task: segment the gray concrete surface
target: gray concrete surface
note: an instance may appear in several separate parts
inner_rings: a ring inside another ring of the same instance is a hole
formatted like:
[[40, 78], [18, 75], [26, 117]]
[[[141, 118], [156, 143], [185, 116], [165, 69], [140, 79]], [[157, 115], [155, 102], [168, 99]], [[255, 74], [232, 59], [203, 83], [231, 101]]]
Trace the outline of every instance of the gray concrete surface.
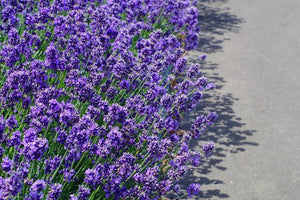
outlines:
[[208, 53], [207, 62], [202, 71], [217, 85], [217, 89], [212, 92], [206, 92], [204, 101], [196, 111], [189, 113], [192, 117], [208, 111], [217, 111], [220, 117], [216, 124], [205, 134], [201, 136], [199, 140], [192, 143], [193, 149], [198, 149], [207, 141], [212, 141], [216, 143], [216, 151], [212, 157], [204, 160], [201, 167], [191, 172], [184, 181], [185, 183], [198, 182], [202, 184], [202, 192], [194, 199], [267, 200], [300, 200], [300, 138], [299, 134], [300, 124], [300, 0], [201, 0], [199, 4], [200, 17], [202, 29], [199, 47], [194, 51], [190, 52], [189, 57], [191, 62], [202, 53]]

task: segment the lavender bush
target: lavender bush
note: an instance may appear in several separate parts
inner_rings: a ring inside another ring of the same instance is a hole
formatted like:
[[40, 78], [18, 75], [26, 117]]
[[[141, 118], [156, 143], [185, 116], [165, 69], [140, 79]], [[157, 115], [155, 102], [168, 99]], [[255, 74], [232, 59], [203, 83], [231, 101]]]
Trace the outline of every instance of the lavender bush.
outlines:
[[[167, 195], [172, 195], [176, 198], [182, 198], [177, 182], [189, 168], [200, 164], [201, 157], [210, 155], [214, 147], [211, 143], [203, 146], [203, 152], [192, 152], [188, 146], [190, 140], [198, 135], [216, 120], [217, 116], [214, 112], [197, 118], [189, 131], [180, 132], [180, 123], [183, 113], [192, 109], [202, 100], [202, 91], [213, 89], [214, 85], [199, 73], [200, 64], [189, 66], [185, 57], [187, 52], [197, 45], [198, 35], [196, 1], [184, 0], [54, 0], [9, 0], [1, 1], [0, 10], [1, 19], [0, 28], [0, 139], [1, 143], [0, 152], [1, 165], [0, 174], [0, 199], [24, 199], [28, 200], [53, 199], [91, 200], [102, 199], [158, 199]], [[199, 193], [200, 185], [195, 183], [187, 187], [187, 196]]]

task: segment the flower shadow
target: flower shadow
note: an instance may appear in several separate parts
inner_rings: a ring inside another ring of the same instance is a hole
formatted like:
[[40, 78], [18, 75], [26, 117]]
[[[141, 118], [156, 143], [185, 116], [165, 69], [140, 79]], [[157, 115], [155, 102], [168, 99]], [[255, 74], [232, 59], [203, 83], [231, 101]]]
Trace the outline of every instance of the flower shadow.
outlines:
[[199, 51], [206, 53], [211, 53], [218, 52], [222, 51], [222, 44], [225, 40], [229, 40], [229, 38], [223, 38], [221, 40], [219, 36], [223, 36], [227, 32], [238, 32], [240, 27], [239, 24], [243, 23], [243, 19], [240, 18], [235, 15], [230, 13], [230, 8], [222, 9], [217, 6], [223, 4], [227, 2], [227, 0], [202, 0], [198, 5], [199, 14], [198, 19], [201, 30], [199, 34], [200, 39], [197, 48], [194, 50]]
[[[219, 63], [206, 62], [203, 67], [202, 70], [210, 81], [216, 84], [216, 90], [205, 92], [203, 100], [200, 105], [184, 115], [181, 128], [187, 130], [198, 116], [214, 111], [218, 113], [219, 117], [215, 123], [197, 139], [192, 140], [190, 146], [194, 151], [199, 151], [204, 143], [211, 141], [215, 143], [216, 148], [212, 156], [208, 158], [203, 159], [201, 165], [197, 168], [191, 170], [180, 182], [183, 190], [191, 183], [200, 183], [203, 189], [193, 199], [217, 199], [230, 198], [229, 194], [222, 192], [218, 185], [225, 184], [225, 180], [212, 178], [213, 174], [219, 171], [222, 172], [228, 170], [224, 163], [228, 154], [233, 154], [245, 152], [248, 146], [256, 146], [260, 145], [256, 142], [249, 141], [251, 136], [256, 133], [256, 130], [249, 130], [243, 121], [234, 110], [234, 103], [240, 100], [235, 97], [233, 93], [225, 93], [220, 90], [226, 83], [226, 80], [218, 73]], [[202, 30], [200, 36], [200, 41], [197, 47], [189, 57], [189, 62], [192, 63], [198, 62], [194, 55], [204, 53], [211, 54], [223, 51], [222, 43], [227, 40], [226, 33], [231, 32], [238, 32], [243, 19], [231, 13], [227, 7], [225, 10], [217, 7], [229, 1], [227, 0], [202, 0], [199, 4], [199, 23]]]

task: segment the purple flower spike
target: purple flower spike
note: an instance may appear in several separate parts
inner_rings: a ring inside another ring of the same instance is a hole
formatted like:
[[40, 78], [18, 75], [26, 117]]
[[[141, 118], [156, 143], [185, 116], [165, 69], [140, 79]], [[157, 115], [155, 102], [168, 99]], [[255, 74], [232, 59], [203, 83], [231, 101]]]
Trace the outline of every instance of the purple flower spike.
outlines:
[[[2, 36], [0, 54], [0, 83], [0, 143], [0, 199], [15, 199], [21, 197], [25, 200], [60, 199], [83, 200], [96, 198], [157, 200], [174, 192], [181, 193], [177, 181], [187, 173], [189, 169], [200, 164], [200, 153], [191, 151], [189, 143], [217, 119], [218, 115], [214, 112], [199, 116], [187, 132], [180, 129], [185, 126], [185, 112], [195, 108], [202, 99], [204, 94], [215, 87], [200, 71], [206, 55], [197, 56], [198, 64], [190, 65], [186, 56], [189, 51], [197, 46], [199, 37], [198, 12], [195, 0], [174, 1], [170, 0], [112, 0], [104, 1], [82, 0], [75, 1], [65, 0], [48, 1], [8, 0], [1, 2], [1, 20], [0, 31]], [[214, 144], [210, 143], [203, 146], [202, 157], [210, 155], [214, 148]], [[199, 184], [191, 184], [188, 189], [188, 196], [197, 194], [200, 189]]]
[[203, 61], [207, 58], [207, 55], [205, 54], [203, 54], [199, 56], [199, 59]]
[[78, 192], [78, 194], [79, 200], [86, 200], [89, 196], [90, 192], [91, 192], [89, 188], [81, 186], [80, 185]]
[[212, 90], [216, 88], [216, 85], [213, 83], [208, 83], [205, 88], [207, 90]]
[[7, 144], [9, 145], [7, 146], [12, 146], [16, 147], [20, 145], [21, 143], [21, 135], [20, 131], [15, 131], [12, 135], [10, 139]]
[[214, 143], [210, 142], [211, 143], [204, 144], [202, 149], [205, 154], [205, 156], [209, 157], [212, 153], [212, 151], [213, 151], [215, 147]]
[[199, 154], [200, 153], [196, 153], [195, 155], [190, 158], [190, 160], [193, 166], [195, 167], [199, 166], [201, 157]]
[[8, 127], [11, 129], [13, 129], [17, 127], [18, 122], [13, 114], [10, 118], [8, 118], [7, 122], [6, 122]]
[[124, 79], [124, 81], [123, 79], [120, 83], [120, 87], [123, 89], [129, 89], [130, 85], [128, 81]]
[[12, 162], [7, 156], [2, 159], [2, 163], [1, 166], [3, 171], [7, 172], [11, 170], [12, 164]]
[[219, 116], [218, 115], [216, 112], [211, 112], [211, 113], [207, 115], [206, 119], [206, 123], [207, 125], [211, 125], [212, 123], [216, 121]]
[[50, 186], [50, 191], [48, 192], [47, 199], [52, 200], [57, 200], [59, 197], [61, 193], [62, 189], [62, 185], [57, 183], [54, 184]]
[[45, 189], [46, 185], [45, 181], [43, 180], [36, 180], [32, 185], [30, 189], [30, 191], [29, 196], [31, 200], [39, 200], [43, 199], [43, 193], [41, 191]]
[[188, 197], [189, 198], [190, 198], [194, 195], [198, 194], [201, 188], [200, 184], [194, 183], [193, 183], [189, 185], [187, 189]]

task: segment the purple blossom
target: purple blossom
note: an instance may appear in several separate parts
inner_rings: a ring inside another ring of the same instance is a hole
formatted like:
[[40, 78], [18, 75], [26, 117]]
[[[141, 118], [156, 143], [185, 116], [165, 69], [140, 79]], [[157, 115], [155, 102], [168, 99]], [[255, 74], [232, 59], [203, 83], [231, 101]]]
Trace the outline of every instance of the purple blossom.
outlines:
[[17, 127], [18, 123], [18, 122], [13, 114], [12, 116], [11, 116], [7, 119], [6, 124], [10, 129], [13, 129]]
[[193, 65], [188, 69], [187, 74], [187, 76], [190, 78], [194, 78], [195, 76], [199, 74], [199, 68], [200, 68], [199, 64], [195, 64], [197, 65]]
[[117, 169], [118, 167], [118, 174], [120, 174], [122, 176], [128, 177], [128, 175], [132, 173], [134, 169], [134, 164], [136, 160], [136, 157], [131, 154], [127, 153], [125, 153], [117, 160], [116, 165]]
[[22, 106], [24, 109], [28, 109], [31, 103], [31, 98], [29, 97], [25, 97], [23, 100]]
[[171, 95], [169, 94], [165, 94], [161, 97], [160, 101], [161, 105], [166, 109], [170, 109], [172, 105], [173, 102], [171, 101], [173, 100]]
[[188, 97], [184, 94], [180, 94], [182, 95], [177, 96], [174, 101], [174, 106], [175, 106], [181, 110], [187, 109], [186, 108], [188, 101]]
[[199, 59], [203, 61], [206, 59], [207, 55], [205, 54], [203, 54], [199, 56]]
[[62, 109], [62, 107], [61, 103], [60, 103], [55, 99], [51, 99], [49, 102], [49, 106], [47, 112], [48, 116], [49, 116], [57, 120], [58, 121], [60, 113]]
[[37, 135], [38, 131], [37, 130], [33, 128], [28, 128], [30, 129], [25, 130], [23, 139], [23, 143], [27, 143], [32, 142], [37, 138]]
[[36, 180], [32, 185], [30, 188], [30, 191], [29, 196], [31, 200], [39, 200], [43, 199], [43, 193], [41, 191], [45, 189], [46, 185], [45, 181], [43, 180]]
[[119, 146], [121, 143], [123, 139], [123, 134], [120, 132], [118, 127], [114, 127], [107, 135], [108, 140], [109, 140], [111, 145], [115, 147]]
[[67, 168], [66, 168], [62, 170], [64, 177], [64, 181], [67, 181], [69, 183], [73, 180], [74, 182], [74, 176], [76, 172], [74, 169], [71, 169], [71, 170]]
[[8, 34], [8, 43], [12, 45], [16, 45], [19, 44], [20, 40], [20, 38], [16, 29], [15, 28], [11, 28]]
[[194, 183], [193, 183], [189, 185], [187, 189], [188, 197], [190, 198], [194, 195], [198, 194], [201, 188], [200, 184]]
[[[196, 80], [201, 73], [199, 64], [189, 66], [185, 53], [197, 45], [198, 37], [198, 13], [195, 2], [189, 0], [176, 2], [163, 0], [153, 1], [127, 1], [111, 0], [100, 3], [96, 1], [53, 1], [44, 0], [40, 1], [2, 1], [0, 32], [4, 35], [0, 52], [0, 61], [3, 65], [0, 93], [1, 112], [5, 115], [0, 117], [0, 154], [2, 158], [1, 166], [4, 174], [0, 179], [0, 199], [16, 198], [21, 195], [27, 200], [34, 199], [51, 199], [66, 198], [83, 200], [88, 199], [91, 194], [95, 197], [100, 193], [106, 193], [104, 198], [121, 199], [157, 199], [173, 190], [179, 192], [177, 186], [171, 186], [188, 171], [190, 164], [197, 166], [201, 157], [191, 152], [188, 146], [192, 136], [197, 136], [218, 118], [216, 113], [200, 116], [191, 127], [191, 131], [181, 136], [176, 134], [182, 124], [181, 119], [184, 113], [197, 105], [202, 98], [202, 91], [216, 88], [203, 76]], [[193, 186], [188, 191], [189, 195], [197, 193], [197, 187]], [[209, 155], [213, 148], [208, 145], [203, 151]], [[202, 56], [199, 60], [202, 64], [206, 56]], [[161, 22], [161, 15], [166, 20]]]
[[47, 195], [47, 199], [51, 200], [55, 200], [59, 198], [62, 191], [62, 185], [57, 183], [54, 184], [50, 186], [50, 190]]
[[202, 149], [205, 154], [206, 157], [207, 155], [207, 157], [211, 155], [213, 150], [214, 150], [215, 146], [214, 143], [210, 142], [206, 144], [204, 144]]
[[16, 147], [20, 145], [21, 143], [21, 135], [20, 131], [17, 131], [13, 132], [13, 133], [10, 139], [7, 144], [8, 146], [12, 146]]
[[202, 132], [202, 131], [206, 130], [206, 125], [205, 127], [207, 120], [206, 116], [202, 115], [198, 117], [197, 118], [193, 124], [191, 129], [192, 133], [193, 131], [194, 137], [198, 137]]
[[91, 192], [89, 188], [82, 186], [80, 186], [78, 190], [78, 199], [81, 200], [86, 200], [89, 196], [90, 192]]
[[130, 86], [130, 83], [126, 80], [125, 79], [121, 81], [120, 84], [119, 84], [122, 89], [127, 89], [128, 90]]
[[213, 83], [208, 83], [205, 87], [206, 90], [211, 90], [216, 88], [216, 85]]
[[45, 167], [44, 169], [46, 174], [50, 173], [54, 171], [58, 168], [61, 161], [61, 157], [60, 156], [56, 156], [52, 159], [46, 159], [44, 163], [45, 163]]
[[37, 139], [32, 140], [34, 141], [24, 143], [24, 146], [23, 153], [28, 159], [33, 160], [40, 160], [45, 152], [48, 148], [48, 140], [46, 139], [37, 138]]
[[195, 153], [197, 154], [192, 155], [190, 159], [191, 162], [194, 167], [195, 167], [199, 166], [201, 157], [199, 154], [200, 153]]
[[207, 78], [203, 76], [202, 76], [197, 80], [196, 84], [198, 87], [201, 92], [207, 83]]
[[70, 195], [70, 200], [79, 200], [79, 198], [73, 194]]
[[56, 47], [55, 48], [54, 44], [50, 44], [45, 52], [46, 59], [45, 62], [46, 67], [49, 69], [55, 70], [59, 68], [59, 64], [58, 51]]
[[218, 115], [216, 112], [211, 112], [211, 113], [207, 115], [206, 119], [206, 123], [207, 125], [211, 125], [212, 123], [216, 121], [219, 116]]
[[9, 177], [5, 179], [6, 191], [10, 194], [15, 196], [21, 191], [23, 186], [23, 182], [21, 174], [17, 173], [12, 173]]
[[5, 156], [2, 160], [2, 162], [1, 166], [3, 171], [8, 172], [12, 169], [13, 164], [11, 160], [6, 156], [6, 158]]
[[86, 183], [92, 186], [98, 186], [98, 183], [99, 185], [101, 179], [101, 175], [97, 169], [96, 168], [94, 169], [87, 169], [85, 172], [85, 180], [84, 178], [85, 183]]

